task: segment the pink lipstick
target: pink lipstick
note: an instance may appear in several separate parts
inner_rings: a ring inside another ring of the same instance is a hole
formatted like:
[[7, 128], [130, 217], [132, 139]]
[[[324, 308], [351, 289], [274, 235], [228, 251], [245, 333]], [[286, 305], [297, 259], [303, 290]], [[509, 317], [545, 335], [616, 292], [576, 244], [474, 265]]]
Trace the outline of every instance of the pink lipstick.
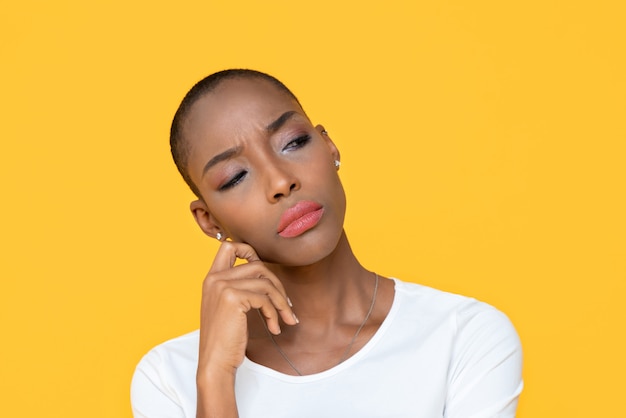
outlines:
[[322, 217], [324, 210], [320, 204], [310, 201], [300, 201], [283, 213], [280, 219], [277, 233], [284, 238], [292, 238], [300, 235], [317, 225]]

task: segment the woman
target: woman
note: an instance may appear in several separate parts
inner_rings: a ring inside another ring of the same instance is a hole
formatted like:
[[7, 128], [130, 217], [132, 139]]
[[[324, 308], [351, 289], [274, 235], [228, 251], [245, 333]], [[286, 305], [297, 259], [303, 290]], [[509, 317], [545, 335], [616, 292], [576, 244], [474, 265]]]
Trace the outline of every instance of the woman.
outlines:
[[313, 126], [295, 96], [283, 84], [269, 75], [249, 70], [226, 70], [207, 77], [190, 90], [176, 113], [171, 130], [171, 148], [177, 167], [198, 199], [191, 203], [191, 211], [202, 231], [222, 242], [203, 285], [200, 330], [157, 346], [142, 359], [133, 377], [132, 402], [136, 417], [514, 417], [521, 386], [521, 351], [517, 334], [505, 316], [493, 308], [475, 300], [384, 277], [364, 268], [353, 254], [343, 228], [346, 200], [339, 177], [340, 153], [322, 125]]

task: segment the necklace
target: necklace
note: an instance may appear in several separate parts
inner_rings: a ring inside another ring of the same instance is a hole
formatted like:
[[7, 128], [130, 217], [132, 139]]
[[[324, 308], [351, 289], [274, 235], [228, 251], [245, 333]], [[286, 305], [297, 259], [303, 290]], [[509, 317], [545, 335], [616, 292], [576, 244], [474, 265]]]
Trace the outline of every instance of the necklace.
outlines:
[[[370, 317], [374, 308], [376, 300], [379, 283], [379, 277], [377, 273], [375, 273], [375, 284], [372, 299], [368, 310], [364, 318], [337, 364], [338, 365], [346, 360], [352, 348], [352, 347], [361, 331]], [[289, 365], [299, 376], [303, 375], [288, 357], [275, 340], [274, 337], [267, 327], [267, 325], [260, 312], [258, 311], [266, 331], [278, 352]]]

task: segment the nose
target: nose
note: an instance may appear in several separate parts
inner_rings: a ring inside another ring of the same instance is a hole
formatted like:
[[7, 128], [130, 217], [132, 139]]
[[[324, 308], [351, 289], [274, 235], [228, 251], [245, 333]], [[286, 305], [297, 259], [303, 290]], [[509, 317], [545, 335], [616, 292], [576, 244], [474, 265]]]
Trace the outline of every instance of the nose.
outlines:
[[272, 164], [267, 170], [267, 198], [272, 203], [276, 202], [282, 198], [290, 195], [294, 191], [300, 189], [300, 183], [298, 179], [288, 167]]

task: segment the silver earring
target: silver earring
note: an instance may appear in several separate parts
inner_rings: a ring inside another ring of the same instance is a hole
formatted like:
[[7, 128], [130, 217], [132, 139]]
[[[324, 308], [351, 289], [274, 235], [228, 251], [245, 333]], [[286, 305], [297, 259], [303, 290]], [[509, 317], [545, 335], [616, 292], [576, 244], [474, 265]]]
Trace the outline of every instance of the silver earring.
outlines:
[[338, 160], [334, 160], [334, 166], [337, 168], [339, 168], [341, 164], [342, 163]]
[[328, 132], [326, 130], [322, 130], [321, 133], [321, 134], [326, 136], [327, 134], [328, 136]]
[[216, 235], [215, 239], [216, 238], [219, 241], [223, 240], [222, 239], [222, 234], [221, 232], [217, 232]]

